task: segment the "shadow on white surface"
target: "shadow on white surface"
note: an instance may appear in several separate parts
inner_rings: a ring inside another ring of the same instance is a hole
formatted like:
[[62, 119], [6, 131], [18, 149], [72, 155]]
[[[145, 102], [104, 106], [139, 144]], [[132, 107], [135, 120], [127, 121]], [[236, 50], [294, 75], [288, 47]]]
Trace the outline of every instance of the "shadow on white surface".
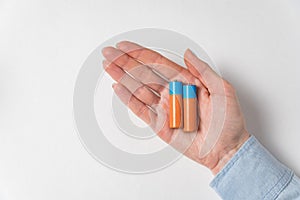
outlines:
[[300, 169], [294, 168], [288, 159], [286, 155], [282, 152], [280, 150], [273, 139], [275, 133], [271, 131], [272, 129], [271, 125], [274, 124], [268, 116], [267, 112], [270, 108], [266, 106], [268, 104], [262, 104], [262, 103], [257, 94], [255, 89], [249, 87], [250, 84], [245, 82], [242, 77], [240, 77], [233, 72], [229, 71], [226, 72], [226, 64], [222, 65], [223, 69], [222, 72], [222, 76], [231, 83], [235, 87], [239, 100], [240, 105], [242, 109], [246, 123], [246, 125], [248, 132], [256, 137], [277, 159], [285, 165], [293, 170], [298, 177], [300, 174]]

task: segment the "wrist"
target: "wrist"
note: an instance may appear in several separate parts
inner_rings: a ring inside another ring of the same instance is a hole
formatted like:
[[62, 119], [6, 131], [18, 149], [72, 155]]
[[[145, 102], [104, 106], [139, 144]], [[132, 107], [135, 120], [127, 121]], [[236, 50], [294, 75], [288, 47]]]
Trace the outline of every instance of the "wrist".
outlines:
[[250, 135], [247, 131], [243, 131], [245, 132], [241, 135], [243, 135], [237, 144], [228, 150], [223, 153], [220, 157], [217, 163], [211, 170], [214, 175], [218, 174], [224, 167], [232, 158], [238, 151], [245, 142], [249, 139]]

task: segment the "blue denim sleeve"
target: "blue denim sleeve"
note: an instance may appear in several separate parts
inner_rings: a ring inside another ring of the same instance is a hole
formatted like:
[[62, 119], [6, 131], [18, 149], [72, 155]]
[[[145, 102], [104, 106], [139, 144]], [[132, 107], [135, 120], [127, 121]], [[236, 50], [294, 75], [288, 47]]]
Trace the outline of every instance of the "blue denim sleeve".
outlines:
[[251, 136], [233, 157], [217, 175], [212, 181], [210, 185], [219, 195], [223, 200], [258, 200], [262, 199], [267, 200], [281, 199], [288, 200], [300, 200], [300, 181], [291, 170], [282, 164], [275, 158], [258, 142], [254, 136]]

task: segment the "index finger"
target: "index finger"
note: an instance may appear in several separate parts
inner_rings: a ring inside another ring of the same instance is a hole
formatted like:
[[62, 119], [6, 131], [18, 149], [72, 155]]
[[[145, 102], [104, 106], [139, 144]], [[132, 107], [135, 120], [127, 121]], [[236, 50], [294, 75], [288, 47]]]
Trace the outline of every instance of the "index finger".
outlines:
[[123, 41], [116, 44], [117, 48], [124, 52], [133, 58], [147, 65], [155, 70], [160, 74], [166, 78], [170, 80], [181, 72], [185, 70], [183, 67], [165, 57], [157, 52], [147, 48], [135, 43], [127, 41]]

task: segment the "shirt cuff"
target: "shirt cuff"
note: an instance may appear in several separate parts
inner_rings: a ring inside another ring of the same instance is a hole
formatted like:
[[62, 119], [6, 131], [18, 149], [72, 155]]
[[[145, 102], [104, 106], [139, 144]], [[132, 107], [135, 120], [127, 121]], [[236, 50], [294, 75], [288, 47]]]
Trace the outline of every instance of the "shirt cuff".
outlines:
[[293, 172], [282, 164], [267, 151], [257, 140], [254, 136], [251, 136], [225, 166], [215, 177], [209, 185], [219, 194], [222, 199], [228, 199], [232, 200], [239, 199], [250, 199], [248, 200], [256, 199], [275, 199], [291, 180], [293, 176]]

